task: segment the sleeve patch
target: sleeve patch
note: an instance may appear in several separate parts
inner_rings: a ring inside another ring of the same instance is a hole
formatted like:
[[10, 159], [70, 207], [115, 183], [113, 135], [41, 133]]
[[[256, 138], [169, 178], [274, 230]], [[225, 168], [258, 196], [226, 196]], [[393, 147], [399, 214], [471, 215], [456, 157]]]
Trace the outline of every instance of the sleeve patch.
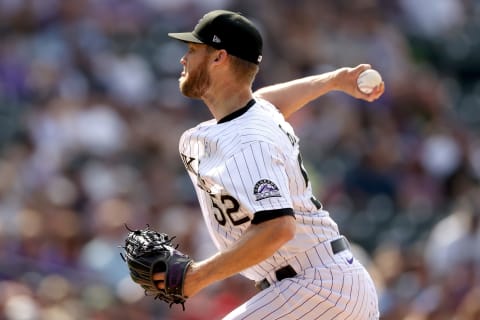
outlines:
[[275, 183], [267, 179], [262, 179], [255, 184], [254, 189], [253, 191], [257, 201], [273, 197], [281, 197], [281, 195], [278, 187], [277, 187]]

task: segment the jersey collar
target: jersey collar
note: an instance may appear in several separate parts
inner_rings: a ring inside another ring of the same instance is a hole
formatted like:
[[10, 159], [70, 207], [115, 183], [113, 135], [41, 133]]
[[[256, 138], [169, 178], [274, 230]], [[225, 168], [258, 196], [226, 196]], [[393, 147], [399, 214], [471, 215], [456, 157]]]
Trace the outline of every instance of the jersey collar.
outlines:
[[217, 124], [219, 124], [227, 122], [236, 118], [242, 115], [246, 112], [254, 105], [256, 101], [253, 99], [251, 99], [245, 106], [227, 115], [219, 120], [218, 120]]

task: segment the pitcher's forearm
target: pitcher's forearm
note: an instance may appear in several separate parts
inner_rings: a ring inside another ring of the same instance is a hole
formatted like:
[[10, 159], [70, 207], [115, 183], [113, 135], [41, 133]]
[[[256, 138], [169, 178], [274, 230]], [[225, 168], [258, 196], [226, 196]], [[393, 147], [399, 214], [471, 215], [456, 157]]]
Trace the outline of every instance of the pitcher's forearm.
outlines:
[[203, 288], [208, 286], [213, 283], [224, 279], [236, 274], [266, 259], [272, 255], [282, 246], [294, 236], [295, 232], [295, 225], [293, 217], [287, 216], [264, 222], [258, 225], [252, 225], [239, 242], [229, 249], [223, 252], [219, 252], [211, 257], [193, 264], [188, 272], [185, 284], [185, 291], [188, 296], [194, 295]]
[[292, 114], [303, 107], [311, 101], [318, 98], [331, 91], [341, 91], [355, 98], [371, 102], [379, 98], [383, 93], [385, 88], [383, 82], [378, 86], [369, 94], [362, 93], [358, 88], [357, 81], [359, 74], [364, 71], [372, 67], [368, 64], [361, 64], [353, 68], [347, 67], [340, 68], [333, 71], [301, 78], [294, 80], [265, 87], [255, 91], [254, 96], [265, 99], [275, 105], [286, 119]]
[[269, 86], [260, 89], [255, 92], [254, 95], [270, 102], [278, 108], [286, 118], [298, 110], [311, 101], [331, 91], [339, 89], [336, 88], [337, 84], [335, 80], [335, 71], [322, 74], [310, 76], [290, 81]]

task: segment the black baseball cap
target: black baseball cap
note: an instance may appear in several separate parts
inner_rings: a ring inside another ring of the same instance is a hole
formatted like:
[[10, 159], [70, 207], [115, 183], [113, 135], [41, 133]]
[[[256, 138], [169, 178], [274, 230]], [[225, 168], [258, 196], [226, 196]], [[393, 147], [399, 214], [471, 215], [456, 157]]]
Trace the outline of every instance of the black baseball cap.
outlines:
[[217, 49], [225, 49], [228, 53], [237, 57], [256, 64], [259, 64], [262, 58], [262, 38], [259, 32], [252, 22], [240, 14], [225, 10], [214, 10], [204, 15], [199, 21], [192, 32], [174, 33], [168, 33], [169, 37], [186, 42], [206, 44]]

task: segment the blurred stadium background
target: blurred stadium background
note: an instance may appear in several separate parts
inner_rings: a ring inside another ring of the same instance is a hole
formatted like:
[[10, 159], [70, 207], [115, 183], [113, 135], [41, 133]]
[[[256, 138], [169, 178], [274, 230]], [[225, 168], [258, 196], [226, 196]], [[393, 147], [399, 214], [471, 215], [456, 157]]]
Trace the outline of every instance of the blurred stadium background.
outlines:
[[383, 320], [467, 320], [480, 319], [480, 17], [480, 2], [475, 0], [323, 0], [128, 0], [0, 0], [0, 320], [138, 319], [216, 320], [255, 293], [251, 283], [237, 276], [207, 289], [187, 303], [187, 312], [153, 301], [131, 282], [118, 252], [126, 233], [124, 222], [133, 227], [150, 226], [177, 235], [182, 249], [197, 259], [208, 257], [214, 250], [205, 232], [193, 190], [178, 155], [177, 142], [183, 130], [211, 117], [201, 103], [186, 99], [178, 93], [179, 60], [186, 47], [167, 38], [166, 32], [189, 30], [207, 10], [222, 8], [239, 11], [256, 21], [265, 37], [264, 59], [254, 88], [345, 66], [370, 63], [383, 74], [387, 93], [372, 105], [334, 92], [310, 104], [291, 119], [303, 143], [304, 158], [316, 193], [354, 245], [355, 251], [376, 278]]

